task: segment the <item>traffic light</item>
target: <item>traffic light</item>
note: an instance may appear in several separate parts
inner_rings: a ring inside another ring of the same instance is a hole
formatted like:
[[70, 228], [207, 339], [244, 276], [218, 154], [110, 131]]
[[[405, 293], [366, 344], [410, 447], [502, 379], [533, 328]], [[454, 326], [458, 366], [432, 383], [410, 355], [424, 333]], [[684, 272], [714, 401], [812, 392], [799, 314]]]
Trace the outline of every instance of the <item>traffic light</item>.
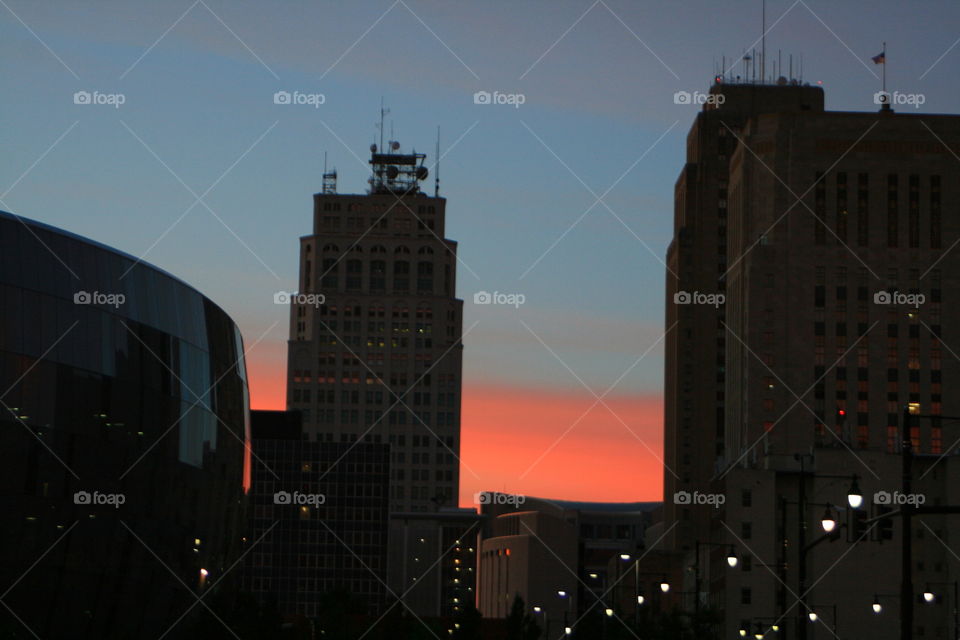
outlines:
[[867, 516], [863, 509], [847, 509], [848, 521], [848, 542], [856, 542], [862, 538], [865, 534], [867, 529], [865, 523]]
[[[886, 517], [882, 517], [878, 522], [877, 531], [878, 529], [878, 540], [880, 541], [893, 539], [893, 532], [894, 520], [892, 516], [888, 516]], [[892, 512], [892, 508], [878, 505], [877, 508], [877, 516], [881, 516]]]

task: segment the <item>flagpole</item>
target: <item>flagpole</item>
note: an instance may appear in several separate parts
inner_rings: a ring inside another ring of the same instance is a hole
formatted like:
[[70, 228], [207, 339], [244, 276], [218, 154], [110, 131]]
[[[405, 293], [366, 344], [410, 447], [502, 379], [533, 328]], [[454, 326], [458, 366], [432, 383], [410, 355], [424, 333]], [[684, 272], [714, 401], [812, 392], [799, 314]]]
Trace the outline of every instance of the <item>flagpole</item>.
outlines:
[[886, 44], [887, 43], [883, 42], [882, 55], [883, 53], [882, 78], [882, 90], [885, 95], [886, 93], [886, 70], [887, 66], [886, 53]]

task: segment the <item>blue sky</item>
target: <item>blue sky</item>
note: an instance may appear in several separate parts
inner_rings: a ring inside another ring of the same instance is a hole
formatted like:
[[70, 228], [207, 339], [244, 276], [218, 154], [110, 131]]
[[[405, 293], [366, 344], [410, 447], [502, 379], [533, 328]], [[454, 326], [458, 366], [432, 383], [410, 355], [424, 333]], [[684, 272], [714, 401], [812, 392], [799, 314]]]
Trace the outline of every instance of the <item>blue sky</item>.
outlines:
[[[386, 130], [433, 161], [436, 126], [442, 130], [441, 192], [448, 198], [448, 236], [460, 242], [459, 295], [467, 301], [466, 380], [559, 389], [605, 389], [658, 340], [663, 329], [663, 256], [672, 233], [673, 185], [683, 162], [686, 134], [697, 107], [673, 104], [676, 90], [706, 91], [722, 55], [730, 62], [761, 36], [760, 2], [359, 2], [31, 2], [5, 0], [0, 10], [0, 86], [5, 96], [0, 162], [0, 207], [88, 236], [144, 258], [188, 281], [225, 308], [241, 325], [255, 365], [276, 366], [285, 360], [286, 310], [271, 303], [274, 290], [295, 288], [297, 238], [310, 232], [311, 195], [320, 189], [324, 152], [339, 172], [341, 193], [365, 190], [367, 147], [375, 136], [381, 97], [390, 109]], [[949, 3], [768, 1], [767, 59], [803, 54], [804, 80], [823, 83], [829, 109], [871, 110], [881, 68], [869, 62], [887, 40], [889, 88], [925, 95], [925, 112], [956, 112], [960, 5]], [[618, 393], [660, 393], [663, 352], [656, 347], [619, 382]], [[527, 302], [519, 309], [471, 304], [474, 291], [523, 292]], [[475, 91], [524, 94], [524, 105], [475, 105]], [[275, 105], [276, 91], [324, 94], [324, 105]], [[123, 94], [122, 106], [73, 104], [76, 91]]]

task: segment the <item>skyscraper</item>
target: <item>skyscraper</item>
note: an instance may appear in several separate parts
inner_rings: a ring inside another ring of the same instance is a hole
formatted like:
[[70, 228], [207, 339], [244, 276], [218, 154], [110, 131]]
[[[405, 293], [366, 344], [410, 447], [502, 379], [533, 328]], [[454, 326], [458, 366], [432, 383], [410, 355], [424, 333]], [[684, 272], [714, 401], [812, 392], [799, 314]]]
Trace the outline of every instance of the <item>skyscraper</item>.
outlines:
[[[957, 519], [934, 513], [914, 521], [910, 595], [901, 597], [900, 552], [904, 531], [899, 518], [859, 524], [886, 513], [901, 486], [901, 444], [905, 434], [918, 457], [913, 468], [914, 490], [929, 504], [956, 504], [957, 459], [950, 445], [957, 437], [938, 416], [960, 415], [960, 399], [942, 392], [951, 380], [960, 379], [960, 360], [947, 353], [952, 343], [949, 319], [960, 313], [960, 255], [949, 251], [960, 238], [960, 222], [944, 213], [960, 206], [955, 151], [960, 143], [960, 117], [895, 112], [886, 105], [874, 112], [824, 111], [822, 89], [784, 82], [773, 84], [715, 84], [688, 137], [688, 160], [677, 186], [675, 238], [668, 254], [667, 315], [670, 332], [667, 361], [665, 526], [674, 525], [676, 549], [688, 549], [697, 602], [726, 614], [722, 637], [777, 620], [790, 638], [811, 637], [813, 625], [825, 624], [837, 634], [853, 628], [868, 637], [898, 637], [898, 629], [871, 609], [878, 596], [891, 611], [915, 600], [926, 584], [955, 583], [958, 571], [945, 541], [960, 535]], [[945, 637], [950, 624], [946, 606], [917, 609], [910, 634]], [[733, 544], [742, 561], [731, 569], [718, 562]], [[865, 500], [859, 508], [847, 504], [855, 479]], [[826, 536], [818, 523], [829, 515], [836, 523], [836, 537]], [[906, 422], [905, 406], [924, 416]], [[696, 493], [713, 500], [698, 504]]]
[[824, 101], [822, 88], [796, 85], [716, 85], [687, 135], [687, 159], [675, 186], [674, 237], [667, 252], [666, 325], [664, 474], [665, 522], [676, 525], [667, 535], [667, 540], [678, 549], [690, 549], [697, 535], [709, 528], [710, 512], [674, 503], [676, 492], [705, 490], [716, 473], [717, 462], [724, 454], [727, 391], [725, 305], [716, 303], [726, 294], [728, 262], [728, 199], [730, 160], [737, 146], [736, 136], [751, 117], [764, 112], [822, 112]]
[[337, 194], [335, 173], [325, 175], [323, 192], [314, 195], [313, 233], [300, 238], [299, 296], [291, 300], [287, 407], [302, 412], [305, 437], [327, 441], [387, 443], [391, 446], [390, 511], [427, 512], [458, 504], [459, 477], [462, 302], [455, 297], [457, 242], [445, 238], [445, 198], [424, 194], [419, 185], [428, 175], [424, 154], [403, 153], [395, 140], [384, 150], [372, 144], [370, 188], [366, 194]]

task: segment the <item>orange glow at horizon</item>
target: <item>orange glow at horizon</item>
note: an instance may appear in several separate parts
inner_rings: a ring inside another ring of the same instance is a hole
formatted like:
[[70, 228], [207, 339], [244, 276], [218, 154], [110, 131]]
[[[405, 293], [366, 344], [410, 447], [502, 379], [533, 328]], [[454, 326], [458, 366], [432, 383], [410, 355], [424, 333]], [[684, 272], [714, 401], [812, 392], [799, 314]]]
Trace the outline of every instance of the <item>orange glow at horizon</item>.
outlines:
[[[461, 430], [460, 506], [475, 507], [474, 494], [481, 491], [497, 491], [557, 499], [607, 502], [662, 501], [663, 474], [662, 398], [656, 394], [610, 395], [604, 399], [610, 410], [599, 403], [590, 410], [596, 399], [585, 391], [550, 390], [482, 384], [468, 384], [463, 387]], [[281, 410], [285, 408], [286, 366], [282, 363], [260, 361], [250, 368], [251, 408]]]
[[596, 399], [587, 392], [558, 391], [490, 385], [470, 385], [463, 388], [460, 490], [460, 505], [467, 507], [474, 506], [474, 494], [479, 491], [497, 491], [557, 499], [608, 502], [658, 501], [662, 499], [663, 474], [662, 455], [662, 399], [655, 394], [608, 396], [604, 399], [610, 410], [599, 403], [590, 409]]

